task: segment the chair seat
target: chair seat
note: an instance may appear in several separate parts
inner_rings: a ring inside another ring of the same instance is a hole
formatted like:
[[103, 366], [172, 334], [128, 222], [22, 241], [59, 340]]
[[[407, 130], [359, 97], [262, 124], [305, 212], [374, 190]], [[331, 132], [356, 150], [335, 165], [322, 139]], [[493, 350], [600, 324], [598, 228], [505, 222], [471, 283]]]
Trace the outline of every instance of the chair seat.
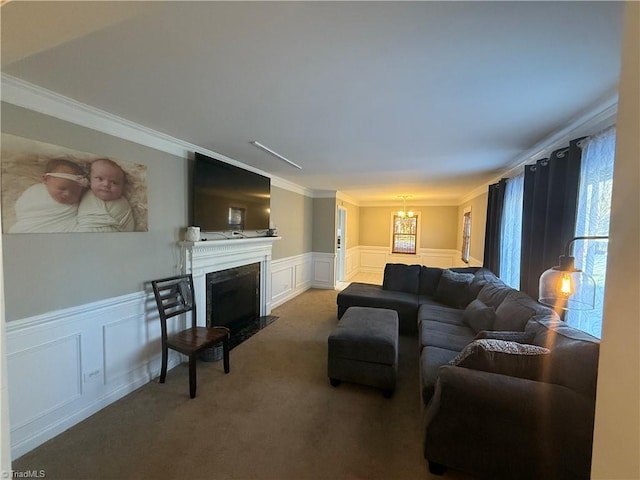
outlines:
[[168, 347], [187, 355], [217, 343], [227, 337], [229, 330], [224, 327], [214, 327], [210, 328], [204, 327], [196, 327], [184, 330], [172, 335], [168, 336], [167, 341]]

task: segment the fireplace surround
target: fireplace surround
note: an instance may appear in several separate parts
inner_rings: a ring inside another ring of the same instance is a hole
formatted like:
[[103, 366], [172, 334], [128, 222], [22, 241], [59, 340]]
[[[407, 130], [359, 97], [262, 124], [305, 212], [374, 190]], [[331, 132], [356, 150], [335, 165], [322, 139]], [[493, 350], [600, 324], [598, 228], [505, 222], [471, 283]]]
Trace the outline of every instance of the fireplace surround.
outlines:
[[193, 277], [195, 294], [196, 306], [199, 313], [197, 321], [198, 326], [206, 326], [207, 310], [206, 292], [207, 275], [212, 273], [253, 264], [259, 264], [259, 288], [258, 313], [259, 317], [267, 317], [271, 312], [271, 262], [273, 241], [279, 241], [281, 237], [254, 237], [225, 240], [212, 240], [193, 242], [188, 241], [180, 242], [182, 270], [185, 273], [191, 273]]

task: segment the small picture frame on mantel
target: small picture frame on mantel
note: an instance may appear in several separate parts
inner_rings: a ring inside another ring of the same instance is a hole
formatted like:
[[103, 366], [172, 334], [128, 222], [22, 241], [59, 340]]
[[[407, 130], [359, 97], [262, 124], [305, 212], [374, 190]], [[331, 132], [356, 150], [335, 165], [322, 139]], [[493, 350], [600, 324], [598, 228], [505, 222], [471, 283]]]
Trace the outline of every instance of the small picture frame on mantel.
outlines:
[[229, 214], [228, 218], [229, 228], [232, 230], [244, 230], [246, 209], [238, 207], [229, 207]]

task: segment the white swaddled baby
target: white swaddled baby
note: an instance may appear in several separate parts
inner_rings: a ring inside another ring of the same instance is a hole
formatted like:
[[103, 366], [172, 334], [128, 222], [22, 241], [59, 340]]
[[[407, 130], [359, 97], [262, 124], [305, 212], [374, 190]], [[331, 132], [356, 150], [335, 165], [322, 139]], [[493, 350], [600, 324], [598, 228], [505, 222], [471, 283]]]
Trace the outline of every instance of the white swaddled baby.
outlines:
[[88, 185], [83, 169], [78, 165], [66, 159], [54, 158], [47, 163], [42, 183], [33, 185], [25, 190], [15, 203], [16, 223], [9, 229], [9, 233], [36, 233], [69, 232], [74, 231], [76, 227], [76, 220], [81, 196]]
[[135, 229], [135, 222], [129, 202], [123, 195], [126, 182], [126, 174], [118, 164], [107, 158], [93, 160], [90, 169], [90, 190], [86, 192], [80, 203], [77, 214], [77, 223], [76, 232], [130, 232]]

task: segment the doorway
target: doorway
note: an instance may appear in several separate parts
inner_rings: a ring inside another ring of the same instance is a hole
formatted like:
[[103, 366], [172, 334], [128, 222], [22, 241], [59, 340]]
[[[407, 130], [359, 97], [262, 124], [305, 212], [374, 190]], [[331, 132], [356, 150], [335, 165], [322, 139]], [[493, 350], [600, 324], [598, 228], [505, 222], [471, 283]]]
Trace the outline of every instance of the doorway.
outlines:
[[338, 206], [337, 218], [336, 243], [336, 282], [345, 282], [346, 258], [346, 225], [347, 209], [342, 206]]

